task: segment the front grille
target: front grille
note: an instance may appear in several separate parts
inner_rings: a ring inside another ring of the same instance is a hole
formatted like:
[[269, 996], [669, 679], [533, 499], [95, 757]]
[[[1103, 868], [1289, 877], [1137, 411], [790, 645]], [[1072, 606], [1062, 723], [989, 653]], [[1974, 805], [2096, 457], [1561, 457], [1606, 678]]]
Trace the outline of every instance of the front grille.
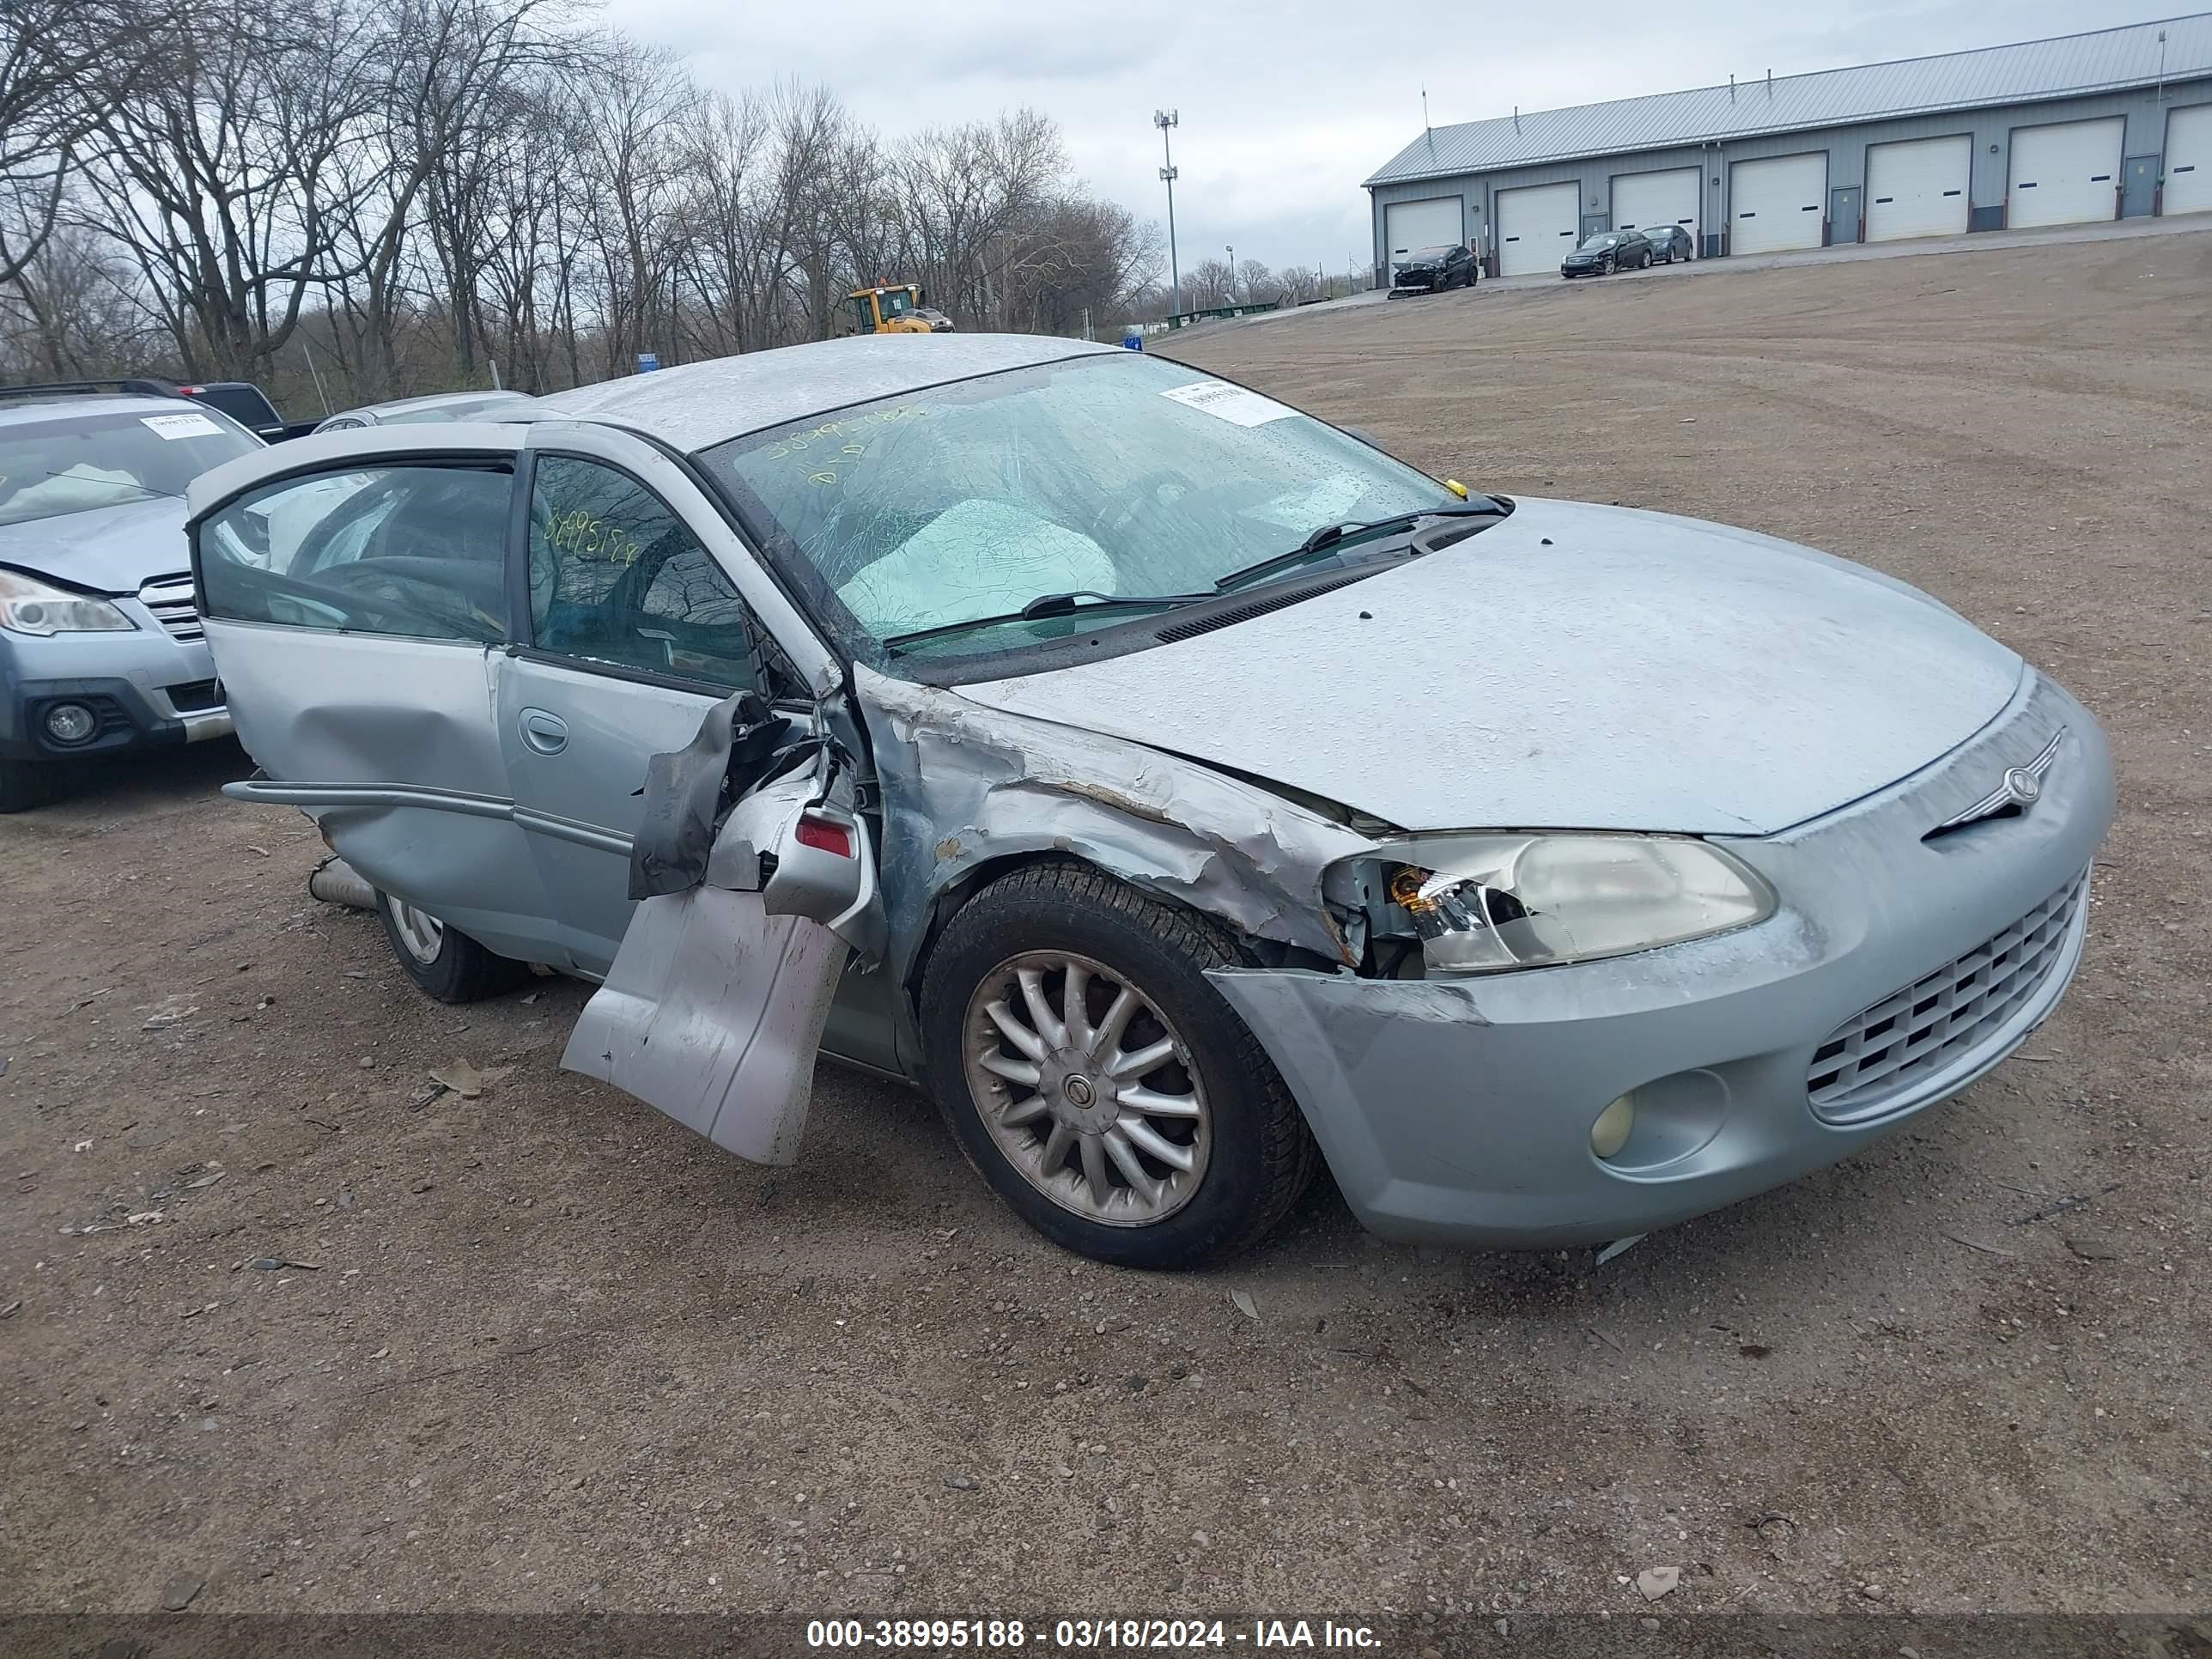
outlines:
[[188, 572], [153, 579], [141, 586], [137, 597], [168, 635], [179, 641], [197, 641], [205, 637], [191, 579]]
[[2061, 961], [2065, 939], [2086, 897], [2087, 872], [1992, 939], [1840, 1025], [1816, 1051], [1808, 1072], [1808, 1094], [1814, 1114], [1832, 1123], [1852, 1123], [1880, 1115], [1920, 1080], [1970, 1055], [1997, 1037], [2009, 1019], [2045, 985]]

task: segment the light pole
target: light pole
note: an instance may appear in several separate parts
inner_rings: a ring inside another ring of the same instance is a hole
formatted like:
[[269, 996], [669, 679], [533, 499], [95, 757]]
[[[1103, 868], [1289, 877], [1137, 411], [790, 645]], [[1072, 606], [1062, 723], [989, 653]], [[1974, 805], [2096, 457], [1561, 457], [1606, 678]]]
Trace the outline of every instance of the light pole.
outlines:
[[1164, 164], [1158, 173], [1166, 187], [1170, 251], [1171, 310], [1180, 313], [1179, 274], [1176, 258], [1173, 197], [1173, 185], [1177, 176], [1177, 170], [1172, 163], [1170, 130], [1179, 125], [1179, 112], [1175, 110], [1155, 111], [1154, 124], [1162, 131]]
[[1236, 303], [1237, 267], [1233, 246], [1226, 246], [1228, 259], [1228, 301], [1232, 305]]

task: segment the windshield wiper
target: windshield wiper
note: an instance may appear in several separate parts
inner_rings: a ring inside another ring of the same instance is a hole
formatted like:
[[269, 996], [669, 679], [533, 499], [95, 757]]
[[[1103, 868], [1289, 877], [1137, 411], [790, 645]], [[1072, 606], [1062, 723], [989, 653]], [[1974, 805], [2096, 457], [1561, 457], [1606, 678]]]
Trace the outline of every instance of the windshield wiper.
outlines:
[[1412, 526], [1425, 518], [1503, 517], [1507, 510], [1501, 503], [1485, 497], [1458, 506], [1424, 508], [1370, 521], [1334, 522], [1318, 526], [1296, 547], [1216, 579], [1215, 589], [1224, 592], [1246, 582], [1291, 567], [1309, 558], [1338, 549], [1344, 543]]
[[185, 492], [165, 489], [132, 481], [121, 481], [93, 477], [76, 471], [72, 468], [59, 471], [42, 470], [30, 475], [40, 478], [99, 485], [113, 489], [134, 490], [143, 496], [185, 500]]
[[1215, 592], [1143, 595], [1103, 593], [1092, 589], [1042, 594], [1015, 611], [956, 622], [894, 635], [882, 641], [886, 650], [896, 650], [914, 643], [997, 625], [1069, 615], [1077, 611], [1112, 608], [1169, 609], [1218, 597]]

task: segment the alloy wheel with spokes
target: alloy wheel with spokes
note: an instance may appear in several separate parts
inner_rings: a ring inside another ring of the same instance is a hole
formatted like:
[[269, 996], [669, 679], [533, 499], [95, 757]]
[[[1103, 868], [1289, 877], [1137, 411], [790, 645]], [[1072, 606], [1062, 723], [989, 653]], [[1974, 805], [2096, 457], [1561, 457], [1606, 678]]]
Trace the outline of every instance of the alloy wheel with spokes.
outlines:
[[985, 1124], [1012, 1167], [1034, 1188], [1062, 1208], [1108, 1226], [1146, 1226], [1170, 1217], [1188, 1202], [1205, 1176], [1212, 1148], [1212, 1121], [1205, 1091], [1183, 1040], [1156, 1003], [1109, 968], [1085, 955], [1055, 951], [1028, 952], [1007, 958], [975, 986], [963, 1030], [967, 1079]]
[[397, 899], [386, 897], [394, 933], [400, 945], [416, 962], [428, 965], [437, 962], [444, 943], [444, 926], [439, 920], [414, 906]]

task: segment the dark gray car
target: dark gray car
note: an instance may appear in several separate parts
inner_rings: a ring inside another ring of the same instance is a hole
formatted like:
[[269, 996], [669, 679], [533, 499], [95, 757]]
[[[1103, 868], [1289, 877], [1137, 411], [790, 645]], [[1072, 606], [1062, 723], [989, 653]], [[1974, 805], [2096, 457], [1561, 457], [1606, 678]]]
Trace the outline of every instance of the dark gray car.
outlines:
[[1615, 270], [1644, 269], [1653, 262], [1653, 247], [1640, 231], [1616, 230], [1592, 234], [1563, 260], [1560, 270], [1564, 277], [1613, 274]]
[[1463, 244], [1449, 244], [1418, 250], [1393, 267], [1393, 285], [1395, 289], [1433, 292], [1454, 287], [1473, 286], [1479, 277], [1479, 267], [1470, 249]]

